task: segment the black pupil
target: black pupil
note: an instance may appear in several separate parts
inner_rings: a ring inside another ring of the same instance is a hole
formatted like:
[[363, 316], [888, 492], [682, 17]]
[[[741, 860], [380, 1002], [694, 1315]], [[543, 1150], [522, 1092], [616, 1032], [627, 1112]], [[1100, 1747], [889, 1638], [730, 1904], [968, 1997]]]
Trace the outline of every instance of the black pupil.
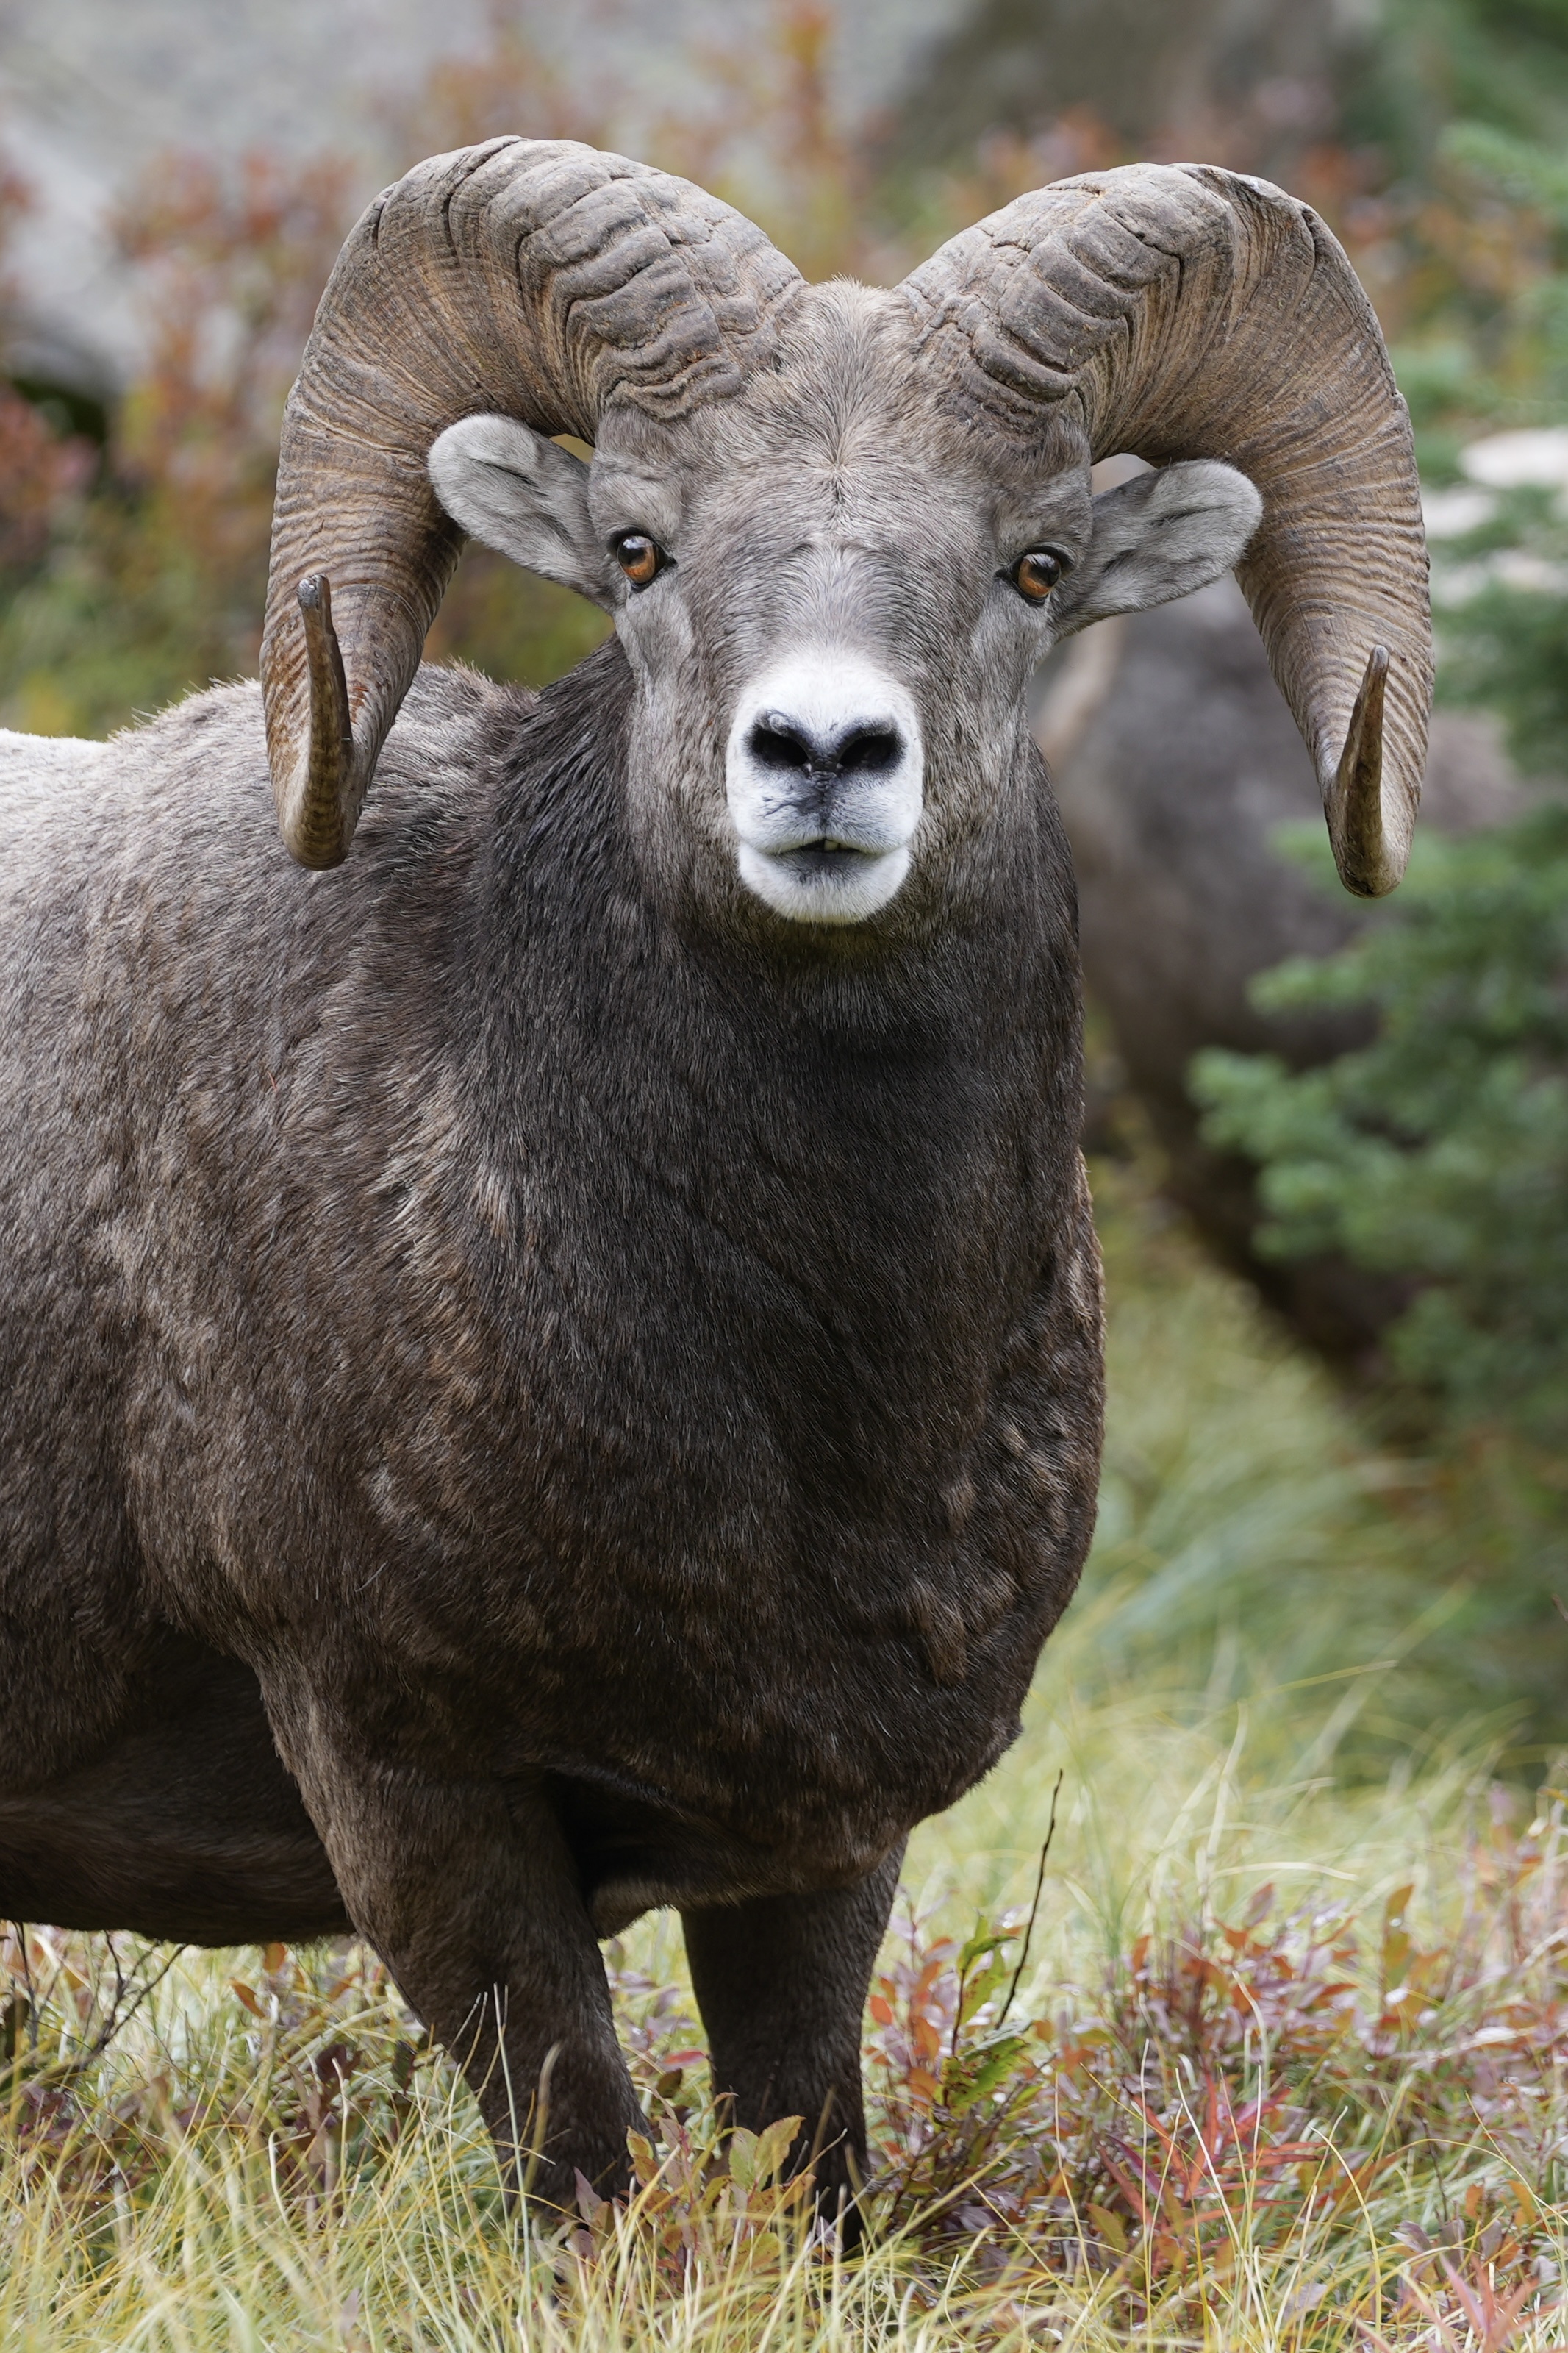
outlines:
[[656, 558], [655, 543], [645, 535], [630, 534], [623, 539], [620, 548], [620, 555], [623, 565], [629, 573], [637, 574], [652, 570]]
[[1027, 589], [1037, 594], [1048, 591], [1059, 578], [1061, 567], [1058, 559], [1047, 551], [1036, 551], [1026, 554], [1022, 560], [1019, 568], [1022, 583]]

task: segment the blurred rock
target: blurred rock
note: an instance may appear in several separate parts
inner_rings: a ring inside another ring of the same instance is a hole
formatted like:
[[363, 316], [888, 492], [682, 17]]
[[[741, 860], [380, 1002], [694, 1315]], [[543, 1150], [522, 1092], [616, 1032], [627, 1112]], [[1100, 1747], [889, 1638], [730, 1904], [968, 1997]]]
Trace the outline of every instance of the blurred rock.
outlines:
[[1288, 181], [1297, 156], [1331, 129], [1336, 113], [1335, 67], [1346, 40], [1345, 10], [1332, 0], [976, 0], [955, 32], [931, 48], [906, 91], [889, 148], [892, 159], [910, 167], [951, 163], [991, 130], [1029, 137], [1074, 111], [1087, 111], [1125, 149], [1186, 153]]
[[[168, 150], [232, 162], [249, 149], [285, 158], [339, 152], [350, 160], [358, 202], [416, 158], [400, 148], [395, 121], [441, 61], [486, 55], [500, 25], [520, 30], [569, 97], [587, 100], [608, 80], [640, 101], [626, 136], [637, 144], [711, 71], [711, 55], [763, 54], [789, 30], [776, 0], [594, 0], [575, 10], [552, 9], [535, 0], [0, 0], [0, 148], [34, 198], [11, 256], [21, 314], [9, 338], [8, 372], [105, 397], [124, 385], [145, 355], [145, 322], [134, 275], [114, 247], [112, 212], [132, 184]], [[950, 27], [963, 0], [860, 0], [844, 6], [831, 54], [834, 103], [851, 120], [888, 101], [916, 52]]]
[[[1109, 1023], [1128, 1087], [1146, 1113], [1168, 1163], [1167, 1188], [1209, 1242], [1329, 1357], [1352, 1364], [1368, 1352], [1405, 1294], [1334, 1259], [1283, 1266], [1258, 1258], [1251, 1240], [1258, 1214], [1250, 1164], [1205, 1145], [1184, 1081], [1193, 1056], [1205, 1046], [1276, 1052], [1300, 1070], [1354, 1047], [1370, 1033], [1366, 1015], [1265, 1018], [1247, 1000], [1251, 978], [1290, 955], [1330, 954], [1375, 914], [1365, 903], [1320, 888], [1275, 847], [1280, 826], [1322, 820], [1319, 786], [1239, 591], [1229, 578], [1177, 604], [1089, 629], [1041, 672], [1037, 723], [1076, 857], [1087, 987]], [[1420, 821], [1454, 833], [1504, 820], [1526, 804], [1490, 724], [1480, 718], [1437, 713]]]

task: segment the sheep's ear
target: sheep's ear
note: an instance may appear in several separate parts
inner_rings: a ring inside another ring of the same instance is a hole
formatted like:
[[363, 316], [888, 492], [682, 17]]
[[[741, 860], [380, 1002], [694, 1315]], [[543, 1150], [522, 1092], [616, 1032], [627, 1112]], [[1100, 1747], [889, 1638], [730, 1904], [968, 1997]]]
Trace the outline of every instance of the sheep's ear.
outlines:
[[1247, 476], [1219, 461], [1193, 460], [1142, 474], [1094, 498], [1092, 538], [1085, 555], [1052, 596], [1052, 617], [1058, 639], [1109, 616], [1146, 608], [1180, 597], [1216, 579], [1237, 561], [1261, 519], [1262, 499]]
[[470, 535], [524, 566], [573, 589], [608, 610], [614, 607], [618, 573], [594, 533], [587, 506], [588, 467], [569, 452], [516, 420], [495, 414], [466, 418], [445, 430], [431, 447], [427, 464], [430, 480], [444, 510]]

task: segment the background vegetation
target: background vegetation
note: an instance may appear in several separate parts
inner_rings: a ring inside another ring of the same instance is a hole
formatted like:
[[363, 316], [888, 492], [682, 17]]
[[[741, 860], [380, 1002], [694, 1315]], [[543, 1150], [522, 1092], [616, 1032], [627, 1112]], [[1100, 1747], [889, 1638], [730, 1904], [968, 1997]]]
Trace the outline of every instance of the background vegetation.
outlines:
[[[1025, 1739], [993, 1780], [920, 1838], [868, 2024], [879, 2238], [860, 2266], [813, 2253], [772, 2150], [726, 2137], [706, 2100], [700, 2040], [668, 1923], [647, 1924], [616, 1958], [618, 2001], [654, 2126], [637, 2211], [536, 2239], [503, 2211], [474, 2114], [374, 1965], [355, 1948], [194, 1957], [17, 1928], [0, 1957], [1, 2337], [19, 2348], [338, 2347], [1190, 2344], [1373, 2348], [1560, 2344], [1568, 1970], [1557, 1744], [1568, 1730], [1563, 1409], [1568, 1399], [1564, 923], [1568, 917], [1568, 529], [1552, 480], [1486, 488], [1465, 470], [1477, 442], [1568, 415], [1568, 6], [1561, 0], [1387, 0], [1299, 91], [1262, 82], [1205, 114], [1202, 153], [1255, 169], [1286, 121], [1293, 185], [1339, 227], [1384, 312], [1435, 492], [1461, 497], [1439, 542], [1444, 690], [1500, 711], [1542, 797], [1517, 827], [1420, 849], [1405, 893], [1344, 957], [1271, 981], [1276, 996], [1370, 998], [1382, 1017], [1374, 1044], [1317, 1074], [1215, 1062], [1202, 1078], [1216, 1120], [1264, 1164], [1273, 1247], [1336, 1246], [1412, 1287], [1381, 1383], [1345, 1398], [1172, 1224], [1133, 1113], [1121, 1158], [1096, 1168], [1112, 1313], [1110, 1438], [1099, 1535], [1081, 1598], [1048, 1653]], [[96, 734], [257, 659], [277, 419], [319, 290], [363, 191], [337, 167], [171, 156], [126, 204], [120, 231], [153, 304], [148, 365], [110, 414], [50, 386], [0, 381], [0, 724]], [[499, 9], [489, 55], [441, 71], [388, 131], [405, 160], [503, 128], [584, 136], [688, 171], [748, 208], [807, 270], [895, 277], [950, 230], [1041, 179], [1140, 153], [1194, 152], [1190, 124], [1120, 125], [1089, 89], [942, 152], [836, 112], [825, 9], [777, 0], [767, 35], [694, 58], [675, 112], [615, 78], [563, 83], [521, 9]], [[478, 550], [466, 555], [431, 650], [543, 683], [597, 640], [599, 616]], [[1033, 1939], [1022, 1939], [1058, 1773], [1061, 1800]], [[0, 181], [0, 246], [28, 198], [16, 176]]]
[[[1402, 1280], [1409, 1303], [1388, 1334], [1384, 1382], [1366, 1403], [1373, 1422], [1420, 1450], [1449, 1502], [1430, 1557], [1441, 1563], [1468, 1550], [1479, 1582], [1455, 1631], [1488, 1676], [1511, 1658], [1515, 1695], [1531, 1705], [1537, 1737], [1562, 1737], [1563, 1686], [1549, 1620], [1563, 1586], [1568, 1409], [1568, 436], [1560, 424], [1568, 393], [1568, 183], [1563, 165], [1568, 14], [1552, 6], [1398, 9], [1345, 118], [1374, 132], [1407, 174], [1388, 195], [1407, 291], [1394, 310], [1397, 362], [1417, 423], [1434, 543], [1442, 697], [1497, 712], [1522, 770], [1539, 780], [1535, 806], [1512, 824], [1458, 840], [1422, 836], [1405, 887], [1377, 922], [1336, 957], [1286, 965], [1258, 985], [1258, 1002], [1273, 1008], [1372, 1005], [1379, 1018], [1373, 1043], [1320, 1070], [1292, 1075], [1272, 1058], [1208, 1053], [1194, 1074], [1213, 1141], [1242, 1148], [1262, 1166], [1263, 1249], [1284, 1258], [1335, 1248], [1370, 1272]], [[1326, 872], [1315, 840], [1299, 854]]]

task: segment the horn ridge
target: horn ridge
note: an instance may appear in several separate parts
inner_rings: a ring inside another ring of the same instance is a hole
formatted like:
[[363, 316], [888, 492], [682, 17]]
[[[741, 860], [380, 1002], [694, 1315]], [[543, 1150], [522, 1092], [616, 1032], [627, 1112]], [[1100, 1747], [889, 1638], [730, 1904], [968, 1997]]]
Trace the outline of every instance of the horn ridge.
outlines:
[[[406, 691], [463, 542], [430, 489], [425, 461], [438, 432], [464, 417], [494, 408], [549, 435], [568, 431], [591, 440], [605, 408], [625, 402], [666, 417], [733, 393], [770, 354], [777, 316], [800, 275], [750, 221], [685, 181], [577, 142], [502, 137], [427, 160], [375, 197], [346, 240], [321, 304], [284, 417], [261, 661], [269, 759], [283, 839], [301, 863], [331, 866], [345, 854], [384, 741]], [[299, 583], [325, 583], [320, 600], [301, 607]], [[353, 735], [342, 739], [340, 701], [345, 698]]]
[[[1023, 196], [942, 248], [904, 282], [942, 396], [1005, 440], [1038, 438], [1047, 411], [1081, 427], [1094, 458], [1127, 450], [1162, 464], [1184, 456], [1221, 458], [1250, 476], [1264, 497], [1264, 518], [1237, 570], [1275, 672], [1315, 762], [1342, 880], [1363, 895], [1391, 890], [1404, 871], [1425, 761], [1433, 670], [1425, 546], [1411, 433], [1373, 311], [1343, 251], [1314, 211], [1268, 183], [1205, 165], [1139, 165], [1080, 175]], [[1363, 692], [1374, 648], [1384, 650], [1375, 692]], [[1355, 823], [1345, 817], [1352, 774]]]

